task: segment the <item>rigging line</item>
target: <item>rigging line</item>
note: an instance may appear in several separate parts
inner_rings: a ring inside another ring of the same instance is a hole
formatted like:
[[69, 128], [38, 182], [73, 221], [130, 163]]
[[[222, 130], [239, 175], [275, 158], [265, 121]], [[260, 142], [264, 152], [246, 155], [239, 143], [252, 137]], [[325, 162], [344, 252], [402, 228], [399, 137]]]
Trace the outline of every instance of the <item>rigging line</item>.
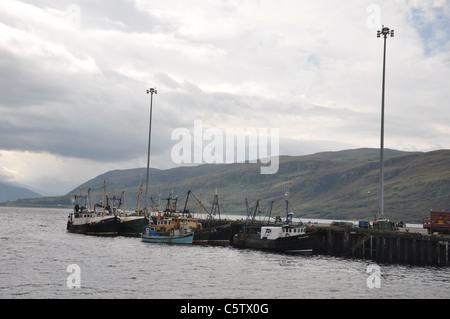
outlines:
[[193, 192], [189, 193], [196, 199], [198, 204], [200, 204], [200, 205], [205, 211], [209, 216], [209, 211], [205, 206], [202, 201], [197, 198]]
[[[294, 208], [290, 201], [288, 201], [288, 203], [291, 207], [293, 211], [294, 214], [298, 214], [297, 213]], [[303, 223], [302, 219], [298, 217], [297, 217], [300, 221], [301, 222]]]

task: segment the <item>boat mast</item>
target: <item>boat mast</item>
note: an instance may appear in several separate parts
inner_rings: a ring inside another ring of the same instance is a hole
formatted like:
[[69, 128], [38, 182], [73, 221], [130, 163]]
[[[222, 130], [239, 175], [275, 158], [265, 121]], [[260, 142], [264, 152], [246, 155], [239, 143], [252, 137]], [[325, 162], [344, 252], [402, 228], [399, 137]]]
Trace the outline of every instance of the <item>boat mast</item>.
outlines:
[[125, 191], [123, 191], [122, 194], [123, 199], [124, 203], [124, 215], [127, 216], [126, 206], [125, 195]]
[[197, 214], [197, 218], [202, 218], [202, 216], [200, 216], [200, 210], [202, 203], [201, 201], [202, 193], [200, 190], [200, 197], [199, 195], [200, 199], [198, 201]]
[[142, 192], [142, 183], [140, 183], [140, 186], [138, 198], [138, 216], [140, 216], [140, 204]]
[[211, 211], [210, 215], [215, 215], [216, 213], [216, 211], [219, 215], [219, 221], [221, 220], [220, 213], [220, 208], [218, 200], [218, 195], [217, 188], [216, 186], [216, 191], [213, 202], [211, 209]]
[[245, 198], [246, 208], [247, 212], [247, 216], [245, 225], [248, 226], [251, 214], [251, 209], [249, 205], [248, 200], [249, 199]]
[[89, 208], [91, 209], [89, 211], [91, 214], [92, 210], [91, 195], [91, 194], [90, 190], [91, 192], [90, 186], [88, 189], [89, 204]]
[[289, 205], [288, 196], [288, 192], [287, 188], [285, 194], [286, 210], [286, 220], [287, 224], [291, 224], [292, 222], [292, 218], [289, 214]]
[[187, 205], [190, 193], [191, 193], [191, 190], [188, 190], [185, 203], [183, 211], [183, 215], [186, 214], [187, 214]]
[[105, 214], [106, 204], [106, 177], [104, 180], [104, 187], [103, 202], [103, 211], [102, 216], [103, 218]]
[[270, 221], [273, 207], [274, 201], [275, 200], [271, 200], [269, 206], [270, 204], [269, 208], [268, 217], [268, 224], [270, 224]]
[[251, 224], [253, 225], [255, 221], [256, 215], [259, 210], [259, 200], [257, 200], [255, 207], [255, 208], [252, 218]]

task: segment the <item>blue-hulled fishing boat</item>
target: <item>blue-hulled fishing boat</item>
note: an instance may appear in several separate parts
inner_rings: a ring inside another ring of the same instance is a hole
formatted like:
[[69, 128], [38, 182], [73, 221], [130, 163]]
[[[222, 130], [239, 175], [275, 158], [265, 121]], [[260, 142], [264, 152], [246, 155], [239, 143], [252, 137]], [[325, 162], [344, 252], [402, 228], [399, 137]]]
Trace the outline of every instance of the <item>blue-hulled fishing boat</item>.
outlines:
[[159, 217], [156, 224], [150, 225], [144, 228], [141, 238], [143, 242], [172, 244], [193, 244], [194, 230], [202, 225], [185, 217], [180, 216], [178, 217]]
[[176, 233], [170, 234], [171, 233], [164, 234], [156, 232], [156, 227], [152, 226], [147, 226], [149, 227], [145, 227], [144, 232], [142, 235], [142, 241], [147, 242], [154, 243], [177, 244], [193, 244], [194, 232], [191, 232], [183, 234], [174, 234]]

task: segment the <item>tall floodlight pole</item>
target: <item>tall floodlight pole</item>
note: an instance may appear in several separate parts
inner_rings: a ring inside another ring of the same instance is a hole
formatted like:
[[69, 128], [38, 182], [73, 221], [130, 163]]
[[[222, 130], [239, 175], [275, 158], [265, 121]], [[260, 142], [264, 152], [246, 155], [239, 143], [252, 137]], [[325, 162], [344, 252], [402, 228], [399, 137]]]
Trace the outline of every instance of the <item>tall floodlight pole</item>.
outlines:
[[151, 136], [152, 111], [153, 95], [153, 94], [157, 94], [157, 92], [156, 88], [151, 88], [146, 91], [148, 93], [146, 94], [151, 94], [150, 109], [149, 131], [148, 148], [147, 168], [146, 175], [146, 186], [145, 190], [144, 207], [144, 211], [147, 212], [148, 206], [147, 207], [148, 199], [148, 187], [149, 177], [150, 157]]
[[377, 30], [377, 37], [380, 38], [383, 34], [384, 42], [383, 67], [382, 90], [382, 100], [381, 123], [381, 134], [380, 157], [380, 196], [379, 211], [380, 217], [384, 217], [384, 124], [385, 102], [385, 77], [386, 55], [386, 40], [388, 36], [393, 37], [394, 35], [394, 30], [391, 30], [383, 25], [381, 30]]

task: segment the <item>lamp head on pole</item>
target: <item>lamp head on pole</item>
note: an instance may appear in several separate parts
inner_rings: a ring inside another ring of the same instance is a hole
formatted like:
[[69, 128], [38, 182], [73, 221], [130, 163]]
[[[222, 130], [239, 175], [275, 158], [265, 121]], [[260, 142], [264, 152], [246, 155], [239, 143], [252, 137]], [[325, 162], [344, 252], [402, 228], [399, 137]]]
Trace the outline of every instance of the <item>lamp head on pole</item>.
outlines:
[[390, 37], [394, 37], [394, 30], [391, 30], [383, 25], [381, 30], [378, 30], [377, 33], [377, 37], [380, 38], [382, 34], [384, 38], [387, 38], [388, 35], [390, 35]]
[[147, 94], [157, 94], [157, 92], [156, 88], [151, 88], [147, 90], [146, 89]]

